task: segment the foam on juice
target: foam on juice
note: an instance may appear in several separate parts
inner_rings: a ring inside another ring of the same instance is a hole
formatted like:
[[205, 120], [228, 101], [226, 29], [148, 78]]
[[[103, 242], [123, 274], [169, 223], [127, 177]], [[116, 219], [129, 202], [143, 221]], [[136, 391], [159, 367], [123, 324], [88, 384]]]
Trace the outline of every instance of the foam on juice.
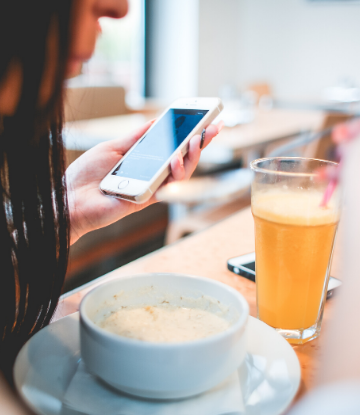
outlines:
[[322, 192], [314, 190], [300, 191], [292, 191], [277, 189], [272, 191], [258, 192], [252, 198], [252, 211], [254, 215], [269, 221], [291, 225], [308, 226], [315, 226], [337, 222], [339, 218], [339, 214], [336, 204], [336, 195], [333, 196], [327, 207], [319, 207], [323, 196]]

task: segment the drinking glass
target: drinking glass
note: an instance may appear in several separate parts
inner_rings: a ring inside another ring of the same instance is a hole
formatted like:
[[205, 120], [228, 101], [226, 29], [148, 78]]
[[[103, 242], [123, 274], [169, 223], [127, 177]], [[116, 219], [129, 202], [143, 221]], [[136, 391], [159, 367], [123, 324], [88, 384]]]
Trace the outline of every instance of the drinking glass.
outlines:
[[339, 217], [339, 205], [338, 194], [336, 190], [325, 207], [321, 204], [328, 182], [319, 179], [318, 169], [337, 164], [322, 160], [293, 157], [279, 157], [254, 160], [250, 165], [254, 173], [252, 188], [251, 203], [255, 226], [257, 308], [258, 318], [274, 328], [292, 344], [302, 344], [317, 337], [320, 331], [327, 291], [332, 254]]

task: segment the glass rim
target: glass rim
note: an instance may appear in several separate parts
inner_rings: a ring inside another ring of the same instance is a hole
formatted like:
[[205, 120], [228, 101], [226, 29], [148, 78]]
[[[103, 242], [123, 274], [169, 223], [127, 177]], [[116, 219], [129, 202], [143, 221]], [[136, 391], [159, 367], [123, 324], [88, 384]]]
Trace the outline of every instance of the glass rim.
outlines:
[[334, 166], [338, 166], [339, 164], [335, 162], [321, 159], [302, 157], [268, 157], [266, 158], [262, 158], [254, 160], [250, 162], [250, 166], [251, 170], [257, 173], [270, 174], [274, 174], [282, 176], [286, 176], [309, 177], [315, 177], [319, 174], [315, 172], [314, 173], [296, 172], [290, 172], [278, 170], [273, 170], [260, 167], [256, 165], [262, 162], [276, 160], [283, 161], [287, 160], [310, 161], [314, 161], [321, 162], [325, 164]]

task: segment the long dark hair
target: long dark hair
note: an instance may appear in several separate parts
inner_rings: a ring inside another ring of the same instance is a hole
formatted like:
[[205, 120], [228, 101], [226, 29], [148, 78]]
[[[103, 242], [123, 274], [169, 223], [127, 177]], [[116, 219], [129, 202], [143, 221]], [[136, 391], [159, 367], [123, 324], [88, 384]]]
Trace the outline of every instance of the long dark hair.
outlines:
[[[11, 0], [0, 2], [0, 85], [14, 62], [21, 66], [22, 78], [21, 97], [13, 116], [0, 116], [0, 190], [1, 194], [0, 213], [0, 368], [10, 380], [13, 362], [17, 353], [26, 340], [49, 322], [55, 310], [61, 291], [67, 265], [69, 245], [69, 217], [66, 193], [64, 154], [64, 148], [61, 134], [62, 120], [62, 88], [65, 74], [68, 50], [71, 9], [71, 0]], [[41, 105], [39, 91], [49, 60], [52, 55], [56, 60], [56, 72], [51, 95], [45, 104]], [[54, 48], [49, 55], [49, 33], [55, 29], [56, 34]]]

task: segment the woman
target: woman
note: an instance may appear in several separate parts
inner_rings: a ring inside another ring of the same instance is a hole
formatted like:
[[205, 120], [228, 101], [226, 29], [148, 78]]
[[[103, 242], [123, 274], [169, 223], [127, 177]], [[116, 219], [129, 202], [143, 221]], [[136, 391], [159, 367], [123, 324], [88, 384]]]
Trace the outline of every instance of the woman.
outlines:
[[[1, 265], [0, 290], [0, 369], [10, 380], [12, 366], [17, 353], [27, 339], [50, 322], [59, 298], [66, 270], [69, 245], [89, 231], [105, 226], [149, 204], [141, 206], [103, 196], [98, 189], [100, 182], [109, 170], [143, 134], [151, 126], [150, 122], [126, 140], [117, 140], [101, 144], [84, 154], [69, 167], [65, 175], [63, 142], [61, 136], [63, 83], [65, 78], [73, 76], [80, 72], [82, 63], [89, 59], [94, 49], [99, 28], [98, 19], [103, 16], [121, 18], [127, 13], [127, 0], [17, 0], [0, 3], [0, 184], [2, 201], [0, 205], [0, 261]], [[180, 155], [171, 162], [172, 180], [189, 178], [196, 166], [200, 156], [200, 135], [191, 140], [188, 156], [183, 160]], [[205, 146], [219, 132], [217, 127], [209, 126], [206, 132]]]

